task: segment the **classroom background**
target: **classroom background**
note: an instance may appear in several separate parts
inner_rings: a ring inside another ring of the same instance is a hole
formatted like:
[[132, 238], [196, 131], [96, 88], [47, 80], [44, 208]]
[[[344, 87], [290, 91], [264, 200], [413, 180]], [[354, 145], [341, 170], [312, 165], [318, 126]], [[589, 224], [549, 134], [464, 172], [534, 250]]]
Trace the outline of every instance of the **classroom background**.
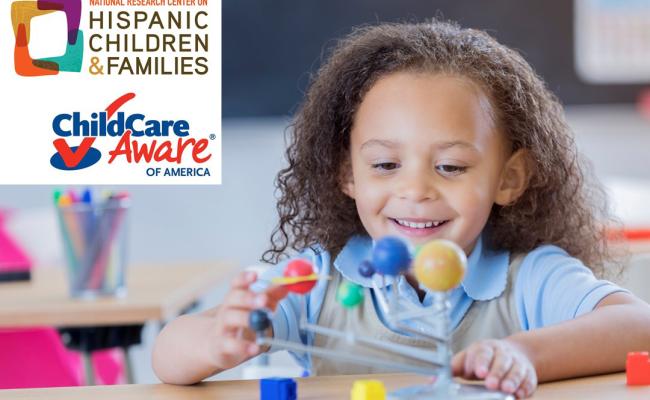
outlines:
[[[606, 186], [616, 213], [628, 229], [650, 231], [650, 165], [647, 154], [650, 144], [650, 2], [637, 0], [531, 0], [527, 1], [497, 0], [488, 2], [403, 0], [306, 2], [297, 0], [223, 0], [223, 117], [222, 126], [223, 184], [219, 186], [176, 186], [95, 188], [128, 191], [132, 201], [128, 217], [128, 268], [137, 268], [142, 264], [186, 264], [231, 260], [241, 267], [257, 265], [276, 221], [273, 178], [284, 163], [285, 131], [308, 85], [310, 73], [315, 72], [336, 39], [350, 32], [352, 26], [388, 21], [420, 21], [433, 17], [458, 21], [462, 26], [484, 29], [505, 44], [519, 50], [562, 101], [581, 152], [592, 162], [597, 176]], [[0, 209], [7, 210], [5, 221], [6, 229], [32, 259], [34, 269], [64, 267], [65, 261], [52, 195], [56, 186], [0, 186]], [[142, 333], [142, 343], [132, 348], [130, 355], [135, 383], [158, 383], [150, 367], [151, 345], [163, 321], [147, 322]], [[641, 250], [631, 257], [624, 284], [645, 300], [650, 302], [650, 253]], [[202, 296], [195, 310], [216, 305], [225, 289], [221, 283]], [[285, 353], [272, 356], [271, 365], [300, 373]], [[251, 372], [251, 364], [215, 377], [219, 379], [239, 378]]]

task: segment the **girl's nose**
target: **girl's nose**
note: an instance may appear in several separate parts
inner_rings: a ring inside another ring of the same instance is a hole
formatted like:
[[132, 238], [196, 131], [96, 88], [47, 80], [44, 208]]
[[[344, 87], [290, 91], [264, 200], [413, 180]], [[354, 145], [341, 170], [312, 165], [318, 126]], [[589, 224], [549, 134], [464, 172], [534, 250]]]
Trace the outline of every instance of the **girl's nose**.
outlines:
[[403, 176], [400, 182], [398, 192], [399, 197], [402, 199], [414, 202], [420, 202], [430, 200], [434, 200], [438, 198], [439, 194], [431, 181], [431, 177], [424, 173], [414, 173]]

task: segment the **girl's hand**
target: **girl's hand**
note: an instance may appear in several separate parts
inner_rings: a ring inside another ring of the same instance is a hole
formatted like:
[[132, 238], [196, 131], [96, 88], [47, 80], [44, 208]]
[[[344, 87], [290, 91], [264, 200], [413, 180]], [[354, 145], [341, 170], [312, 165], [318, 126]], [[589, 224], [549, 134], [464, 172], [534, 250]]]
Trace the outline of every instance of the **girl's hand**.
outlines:
[[250, 285], [256, 281], [257, 275], [253, 272], [243, 272], [232, 281], [230, 288], [224, 299], [222, 304], [217, 307], [214, 316], [213, 325], [210, 331], [208, 341], [210, 345], [208, 349], [212, 362], [217, 369], [228, 369], [236, 366], [248, 359], [265, 351], [255, 343], [255, 333], [249, 327], [249, 315], [252, 310], [262, 308], [275, 309], [279, 301], [283, 299], [288, 293], [284, 287], [275, 286], [262, 293], [255, 293], [249, 289]]
[[537, 377], [535, 369], [528, 357], [517, 345], [507, 340], [483, 340], [472, 344], [466, 349], [456, 354], [452, 360], [452, 372], [454, 376], [460, 376], [466, 379], [484, 379], [486, 388], [493, 390], [498, 390], [508, 393], [514, 394], [519, 398], [529, 397], [537, 387]]

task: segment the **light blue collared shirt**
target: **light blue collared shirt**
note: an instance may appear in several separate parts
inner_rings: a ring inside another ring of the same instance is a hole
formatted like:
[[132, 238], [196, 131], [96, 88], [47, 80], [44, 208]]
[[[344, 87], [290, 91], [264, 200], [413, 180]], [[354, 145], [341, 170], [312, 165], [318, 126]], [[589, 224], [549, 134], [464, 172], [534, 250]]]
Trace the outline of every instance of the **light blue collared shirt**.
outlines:
[[[612, 293], [625, 290], [608, 281], [597, 279], [581, 261], [568, 255], [565, 251], [555, 245], [543, 245], [528, 253], [521, 264], [514, 286], [514, 293], [519, 321], [523, 330], [535, 329], [572, 319], [593, 310], [600, 300]], [[506, 288], [510, 255], [508, 251], [494, 251], [484, 246], [481, 236], [468, 258], [467, 271], [461, 285], [449, 292], [451, 330], [457, 327], [474, 301], [490, 300], [501, 295]], [[365, 278], [358, 273], [358, 266], [362, 261], [370, 258], [373, 243], [371, 238], [364, 236], [355, 236], [348, 241], [333, 263], [334, 267], [349, 281], [365, 287], [372, 287], [372, 278]], [[302, 334], [298, 328], [302, 309], [299, 295], [291, 294], [281, 302], [271, 321], [276, 338], [309, 345], [313, 343], [313, 334]], [[307, 321], [316, 324], [329, 280], [321, 278], [311, 292], [305, 295]], [[328, 252], [317, 246], [302, 252], [298, 257], [309, 260], [321, 276], [329, 276], [332, 262]], [[424, 288], [425, 296], [421, 303], [415, 290], [402, 275], [397, 281], [400, 295], [415, 306], [422, 308], [431, 306], [434, 294]], [[269, 269], [262, 274], [261, 279], [266, 280], [282, 275], [288, 260]], [[303, 368], [310, 371], [311, 357], [303, 353], [292, 353]], [[379, 320], [385, 321], [381, 308], [375, 307]], [[387, 280], [389, 290], [394, 281]]]

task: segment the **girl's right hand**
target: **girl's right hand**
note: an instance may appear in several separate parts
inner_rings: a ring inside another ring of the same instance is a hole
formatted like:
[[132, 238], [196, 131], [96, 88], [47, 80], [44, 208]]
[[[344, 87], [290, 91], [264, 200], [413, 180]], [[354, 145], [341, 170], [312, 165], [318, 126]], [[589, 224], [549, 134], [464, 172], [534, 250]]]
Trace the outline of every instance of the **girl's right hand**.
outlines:
[[215, 367], [219, 369], [228, 369], [234, 367], [265, 350], [255, 343], [255, 333], [249, 327], [249, 317], [250, 311], [261, 308], [275, 309], [279, 301], [289, 293], [283, 286], [273, 286], [264, 292], [256, 293], [250, 290], [250, 285], [256, 281], [258, 275], [254, 272], [243, 272], [231, 281], [230, 288], [224, 299], [223, 303], [217, 307], [214, 316], [214, 322], [208, 340], [211, 346], [208, 350]]

